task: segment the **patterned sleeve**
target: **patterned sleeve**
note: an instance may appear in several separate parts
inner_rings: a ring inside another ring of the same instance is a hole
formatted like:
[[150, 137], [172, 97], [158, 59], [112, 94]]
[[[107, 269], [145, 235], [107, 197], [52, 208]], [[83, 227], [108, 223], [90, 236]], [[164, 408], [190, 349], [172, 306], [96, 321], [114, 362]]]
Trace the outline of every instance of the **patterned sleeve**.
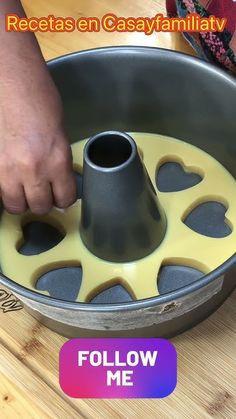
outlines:
[[211, 15], [221, 18], [225, 17], [227, 21], [226, 29], [222, 32], [213, 32], [188, 33], [184, 33], [185, 37], [194, 48], [200, 57], [210, 61], [221, 67], [225, 68], [232, 73], [236, 75], [236, 2], [233, 0], [167, 0], [166, 3], [168, 16], [172, 17], [177, 15], [181, 17], [185, 17], [191, 13], [197, 13], [202, 17], [208, 17]]

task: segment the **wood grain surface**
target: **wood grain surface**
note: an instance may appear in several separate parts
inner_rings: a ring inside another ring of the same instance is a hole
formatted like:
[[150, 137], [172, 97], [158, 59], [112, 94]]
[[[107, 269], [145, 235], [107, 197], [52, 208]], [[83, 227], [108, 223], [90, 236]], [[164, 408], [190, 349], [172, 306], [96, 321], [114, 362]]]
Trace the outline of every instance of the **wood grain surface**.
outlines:
[[[170, 419], [236, 418], [236, 306], [234, 293], [214, 315], [193, 329], [172, 340], [178, 350], [178, 364], [179, 374], [177, 389], [170, 397], [160, 400], [78, 400], [70, 399], [62, 393], [58, 380], [58, 355], [60, 348], [66, 339], [45, 328], [16, 304], [13, 307], [15, 311], [5, 311], [0, 298], [0, 418], [7, 419], [19, 418], [42, 419], [51, 418], [70, 419], [74, 418], [111, 419], [153, 418]], [[149, 37], [139, 34], [108, 34], [104, 32], [93, 34], [80, 34], [76, 33], [56, 34], [52, 33], [40, 34], [38, 38], [46, 60], [73, 51], [101, 46], [125, 44], [158, 46], [192, 53], [191, 49], [181, 36], [176, 34], [155, 34]], [[72, 16], [76, 18], [83, 16], [101, 16], [109, 12], [125, 16], [152, 16], [159, 12], [165, 13], [165, 0], [136, 1], [132, 0], [76, 0], [40, 0], [34, 1], [24, 0], [23, 3], [29, 16], [45, 16], [52, 14], [59, 16]], [[11, 295], [7, 300], [12, 300]]]

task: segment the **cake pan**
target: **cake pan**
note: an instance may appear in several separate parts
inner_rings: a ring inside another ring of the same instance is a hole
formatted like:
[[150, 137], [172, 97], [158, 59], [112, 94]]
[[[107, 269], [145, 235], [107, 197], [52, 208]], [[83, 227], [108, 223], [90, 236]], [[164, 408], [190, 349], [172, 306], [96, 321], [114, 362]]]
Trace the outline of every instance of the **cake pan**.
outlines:
[[[66, 127], [71, 143], [107, 131], [156, 133], [174, 137], [194, 145], [207, 152], [223, 164], [232, 175], [236, 177], [236, 151], [235, 130], [236, 84], [235, 79], [212, 65], [187, 55], [163, 49], [130, 46], [106, 48], [84, 51], [58, 58], [48, 63], [49, 69], [62, 97], [64, 105]], [[156, 297], [126, 303], [112, 304], [96, 304], [74, 303], [45, 296], [27, 289], [1, 274], [0, 282], [14, 293], [23, 303], [26, 309], [37, 319], [50, 328], [65, 336], [130, 337], [160, 336], [169, 337], [184, 331], [202, 321], [219, 307], [236, 286], [236, 253], [217, 269], [188, 285]]]

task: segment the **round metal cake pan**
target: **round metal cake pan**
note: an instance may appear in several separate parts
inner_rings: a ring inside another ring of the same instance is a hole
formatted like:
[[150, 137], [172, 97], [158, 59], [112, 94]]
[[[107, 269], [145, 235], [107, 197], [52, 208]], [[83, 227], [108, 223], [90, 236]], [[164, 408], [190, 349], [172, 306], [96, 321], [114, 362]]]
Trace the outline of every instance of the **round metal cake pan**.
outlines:
[[[236, 143], [235, 136], [236, 82], [234, 78], [212, 65], [187, 55], [167, 50], [143, 47], [111, 47], [80, 52], [55, 59], [47, 64], [62, 97], [65, 109], [66, 128], [71, 142], [90, 137], [102, 131], [145, 132], [162, 134], [184, 140], [208, 152], [226, 167], [232, 175], [236, 178]], [[112, 337], [118, 336], [123, 337], [160, 336], [169, 337], [182, 332], [202, 321], [219, 307], [236, 286], [236, 253], [215, 271], [180, 289], [160, 296], [128, 303], [116, 304], [95, 304], [73, 303], [55, 299], [28, 290], [3, 275], [0, 276], [0, 283], [12, 291], [24, 304], [26, 309], [36, 318], [50, 328], [67, 337], [83, 336]]]

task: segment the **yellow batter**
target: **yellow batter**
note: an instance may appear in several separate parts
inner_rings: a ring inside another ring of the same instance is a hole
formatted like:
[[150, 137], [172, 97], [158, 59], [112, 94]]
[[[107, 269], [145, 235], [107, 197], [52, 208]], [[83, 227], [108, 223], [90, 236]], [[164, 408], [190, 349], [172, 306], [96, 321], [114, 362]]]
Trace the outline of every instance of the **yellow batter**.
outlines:
[[[157, 170], [164, 162], [171, 161], [179, 162], [187, 170], [200, 174], [203, 179], [199, 184], [183, 191], [167, 193], [158, 192], [158, 196], [167, 218], [167, 230], [165, 238], [161, 244], [152, 254], [138, 261], [120, 264], [111, 263], [99, 259], [89, 252], [83, 244], [79, 235], [79, 225], [81, 205], [80, 199], [71, 207], [64, 211], [53, 209], [49, 215], [42, 217], [35, 216], [29, 213], [19, 216], [10, 215], [5, 210], [2, 216], [0, 227], [0, 262], [3, 273], [19, 284], [31, 290], [35, 290], [34, 286], [41, 275], [53, 269], [70, 266], [82, 266], [83, 276], [81, 287], [77, 298], [77, 302], [88, 302], [99, 292], [115, 284], [122, 284], [136, 300], [158, 295], [157, 282], [158, 273], [162, 264], [177, 264], [193, 267], [206, 273], [210, 272], [219, 266], [235, 253], [236, 247], [236, 181], [219, 162], [201, 150], [182, 141], [159, 135], [136, 133], [131, 135], [136, 142], [154, 186], [156, 187], [155, 179]], [[183, 219], [199, 204], [208, 201], [217, 201], [222, 203], [227, 207], [226, 220], [233, 232], [228, 236], [223, 238], [215, 238], [207, 237], [193, 231], [183, 223]], [[23, 241], [22, 226], [34, 220], [46, 222], [58, 228], [66, 234], [63, 240], [55, 247], [38, 255], [30, 256], [21, 255], [18, 251]], [[75, 170], [82, 172], [84, 140], [72, 145]], [[48, 295], [44, 290], [36, 292]]]

